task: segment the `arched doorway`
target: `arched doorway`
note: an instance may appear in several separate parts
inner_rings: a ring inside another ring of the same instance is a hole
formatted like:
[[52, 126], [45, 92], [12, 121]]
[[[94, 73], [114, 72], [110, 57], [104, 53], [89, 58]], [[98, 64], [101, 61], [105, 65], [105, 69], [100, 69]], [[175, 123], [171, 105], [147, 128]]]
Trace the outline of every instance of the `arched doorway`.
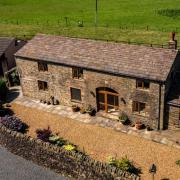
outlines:
[[119, 94], [115, 91], [112, 89], [105, 87], [101, 87], [96, 89], [97, 97], [97, 107], [98, 111], [101, 110], [105, 111], [106, 112], [111, 112], [117, 110], [118, 110], [119, 106]]

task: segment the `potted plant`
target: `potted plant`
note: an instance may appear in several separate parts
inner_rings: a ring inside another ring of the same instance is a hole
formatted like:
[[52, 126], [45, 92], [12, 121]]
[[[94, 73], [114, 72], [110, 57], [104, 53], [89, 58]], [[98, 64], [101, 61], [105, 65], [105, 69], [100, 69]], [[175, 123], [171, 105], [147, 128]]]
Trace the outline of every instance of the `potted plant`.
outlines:
[[73, 112], [77, 112], [81, 109], [76, 105], [72, 105], [72, 110]]
[[152, 131], [153, 130], [150, 125], [147, 125], [146, 128], [147, 131]]
[[92, 107], [90, 104], [86, 110], [87, 113], [91, 116], [95, 116], [96, 112], [97, 111], [93, 108]]
[[129, 123], [129, 119], [127, 114], [124, 112], [123, 111], [119, 117], [119, 121], [124, 125], [125, 125]]
[[87, 113], [86, 112], [85, 108], [83, 107], [80, 108], [80, 113], [83, 114]]
[[137, 130], [138, 129], [139, 130], [143, 128], [143, 123], [139, 120], [135, 122], [135, 126]]

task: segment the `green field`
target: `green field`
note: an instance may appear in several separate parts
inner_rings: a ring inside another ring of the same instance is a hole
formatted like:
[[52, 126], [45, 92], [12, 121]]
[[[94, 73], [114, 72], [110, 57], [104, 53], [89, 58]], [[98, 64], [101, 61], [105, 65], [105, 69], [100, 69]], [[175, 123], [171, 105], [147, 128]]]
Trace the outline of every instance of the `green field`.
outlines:
[[[9, 36], [9, 35], [22, 37], [26, 34], [25, 38], [29, 38], [37, 33], [46, 33], [63, 35], [77, 37], [81, 37], [97, 39], [104, 39], [122, 41], [127, 41], [141, 43], [150, 43], [165, 44], [169, 38], [169, 32], [174, 31], [178, 32], [177, 39], [180, 40], [180, 0], [110, 0], [98, 0], [98, 27], [95, 27], [94, 21], [95, 17], [95, 0], [21, 0], [0, 0], [0, 35]], [[81, 22], [80, 26], [78, 22]]]

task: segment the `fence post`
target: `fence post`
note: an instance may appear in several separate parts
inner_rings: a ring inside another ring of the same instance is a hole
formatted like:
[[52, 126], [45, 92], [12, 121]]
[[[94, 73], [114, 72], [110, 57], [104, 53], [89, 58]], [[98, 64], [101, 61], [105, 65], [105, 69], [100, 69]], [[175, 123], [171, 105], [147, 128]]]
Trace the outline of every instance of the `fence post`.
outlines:
[[64, 17], [66, 26], [68, 26], [68, 17]]

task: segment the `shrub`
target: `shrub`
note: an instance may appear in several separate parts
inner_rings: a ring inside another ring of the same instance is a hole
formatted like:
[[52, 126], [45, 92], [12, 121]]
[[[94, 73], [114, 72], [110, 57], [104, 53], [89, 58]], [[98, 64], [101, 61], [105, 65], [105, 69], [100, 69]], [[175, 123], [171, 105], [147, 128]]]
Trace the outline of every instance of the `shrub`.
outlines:
[[36, 130], [37, 138], [45, 142], [49, 142], [49, 138], [50, 138], [52, 132], [48, 126], [48, 129], [38, 129]]
[[140, 170], [134, 166], [133, 162], [130, 161], [127, 157], [128, 156], [123, 157], [119, 160], [114, 157], [110, 156], [109, 155], [107, 162], [109, 165], [114, 166], [121, 169], [122, 170], [127, 171], [131, 173], [138, 174], [140, 173]]
[[119, 117], [119, 121], [123, 124], [128, 124], [130, 122], [128, 116], [125, 112], [122, 112], [120, 116]]
[[91, 116], [95, 116], [96, 114], [96, 110], [90, 105], [88, 105], [87, 109], [86, 107], [86, 112]]
[[53, 144], [55, 144], [59, 146], [61, 146], [65, 145], [67, 141], [62, 138], [61, 138], [57, 135], [51, 135], [49, 138], [49, 142]]
[[67, 142], [67, 140], [65, 140], [62, 138], [60, 138], [56, 143], [56, 145], [61, 146], [65, 145]]
[[176, 162], [176, 166], [177, 164], [180, 168], [180, 160], [177, 160]]
[[76, 151], [76, 146], [75, 146], [71, 144], [67, 144], [69, 145], [64, 145], [63, 148], [68, 151]]
[[0, 100], [5, 101], [6, 99], [6, 97], [8, 89], [6, 85], [6, 84], [5, 80], [1, 79], [0, 80]]
[[27, 130], [28, 126], [18, 118], [15, 116], [11, 116], [7, 115], [1, 118], [1, 123], [8, 128], [15, 131], [23, 133]]
[[19, 75], [18, 74], [17, 70], [14, 70], [10, 75], [10, 77], [12, 85], [20, 85]]

